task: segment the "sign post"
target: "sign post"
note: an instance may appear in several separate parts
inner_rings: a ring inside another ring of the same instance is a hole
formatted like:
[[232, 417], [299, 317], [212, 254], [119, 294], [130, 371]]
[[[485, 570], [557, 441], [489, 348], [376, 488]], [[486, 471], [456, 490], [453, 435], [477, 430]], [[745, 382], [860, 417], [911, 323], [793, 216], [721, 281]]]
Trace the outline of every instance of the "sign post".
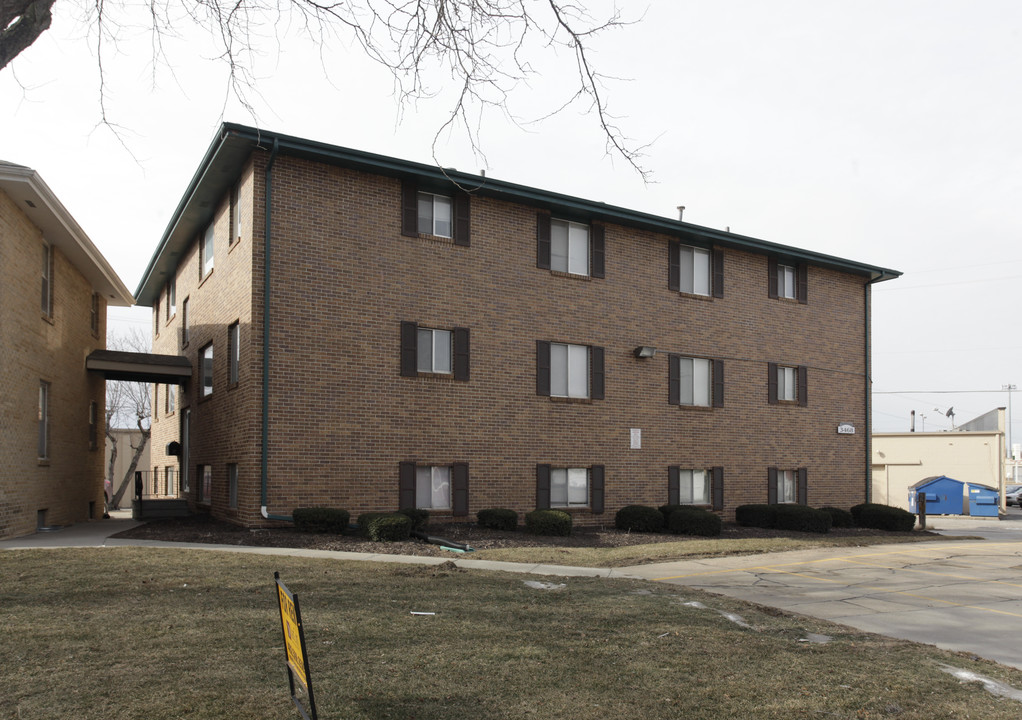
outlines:
[[[318, 720], [311, 681], [306, 647], [298, 597], [290, 592], [280, 579], [279, 572], [275, 572], [274, 576], [276, 584], [286, 658], [286, 664], [291, 698], [305, 720]], [[299, 693], [302, 689], [307, 696], [309, 709], [307, 712], [301, 701]], [[296, 689], [296, 678], [299, 685]]]

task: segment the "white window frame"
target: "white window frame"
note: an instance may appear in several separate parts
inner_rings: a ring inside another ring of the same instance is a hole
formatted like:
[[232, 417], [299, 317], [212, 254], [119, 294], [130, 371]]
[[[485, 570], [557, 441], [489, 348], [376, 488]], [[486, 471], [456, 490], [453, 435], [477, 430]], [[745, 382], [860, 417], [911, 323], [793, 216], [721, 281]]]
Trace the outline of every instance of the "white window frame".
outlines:
[[53, 281], [53, 248], [49, 243], [43, 242], [42, 251], [43, 265], [41, 275], [41, 311], [47, 317], [52, 317]]
[[711, 255], [710, 250], [691, 246], [681, 245], [679, 254], [680, 272], [679, 290], [684, 293], [703, 296], [709, 296], [711, 292]]
[[215, 223], [211, 221], [205, 230], [201, 242], [201, 275], [204, 279], [214, 269], [215, 249]]
[[797, 274], [795, 266], [780, 264], [780, 262], [777, 266], [778, 297], [788, 299], [796, 299], [796, 292]]
[[236, 322], [228, 326], [228, 352], [229, 372], [228, 381], [229, 385], [236, 385], [239, 381], [240, 367], [240, 323]]
[[41, 380], [39, 385], [38, 428], [38, 443], [37, 447], [39, 460], [45, 460], [49, 458], [49, 429], [48, 425], [49, 417], [49, 413], [50, 383]]
[[590, 477], [589, 468], [583, 467], [568, 467], [564, 468], [550, 468], [550, 508], [577, 507], [588, 507], [590, 503]]
[[710, 505], [712, 501], [711, 494], [711, 471], [704, 469], [679, 469], [679, 504]]
[[170, 464], [164, 467], [166, 485], [166, 489], [168, 496], [173, 496], [177, 494], [177, 489], [175, 486], [175, 474], [176, 468]]
[[712, 402], [712, 394], [713, 366], [711, 360], [702, 358], [679, 357], [679, 376], [680, 400], [679, 404], [698, 407], [709, 407]]
[[231, 232], [229, 242], [231, 247], [241, 239], [242, 230], [240, 200], [240, 182], [234, 185], [231, 192], [230, 204], [231, 216]]
[[165, 415], [170, 415], [176, 413], [177, 386], [173, 384], [167, 384], [165, 391]]
[[417, 350], [416, 354], [417, 372], [453, 375], [453, 332], [449, 330], [442, 330], [418, 326], [417, 331]]
[[797, 503], [797, 472], [794, 470], [783, 470], [777, 469], [777, 503], [792, 504]]
[[204, 346], [200, 352], [201, 373], [202, 387], [202, 397], [210, 397], [213, 393], [213, 343], [209, 343], [208, 345]]
[[591, 239], [588, 225], [564, 220], [552, 219], [550, 231], [551, 251], [550, 266], [551, 270], [582, 276], [590, 276], [590, 247]]
[[452, 508], [451, 466], [416, 466], [415, 473], [415, 507], [420, 509], [447, 510]]
[[417, 192], [417, 232], [447, 238], [453, 238], [454, 220], [454, 208], [453, 197], [425, 192]]
[[550, 394], [554, 397], [579, 398], [590, 398], [590, 359], [588, 346], [560, 343], [550, 343]]
[[798, 369], [795, 367], [778, 365], [777, 370], [777, 399], [781, 402], [798, 402]]
[[189, 316], [188, 312], [189, 306], [189, 298], [185, 297], [182, 303], [182, 320], [181, 324], [182, 342], [182, 347], [188, 344], [190, 340]]
[[176, 315], [176, 278], [171, 278], [167, 284], [167, 319], [168, 321]]

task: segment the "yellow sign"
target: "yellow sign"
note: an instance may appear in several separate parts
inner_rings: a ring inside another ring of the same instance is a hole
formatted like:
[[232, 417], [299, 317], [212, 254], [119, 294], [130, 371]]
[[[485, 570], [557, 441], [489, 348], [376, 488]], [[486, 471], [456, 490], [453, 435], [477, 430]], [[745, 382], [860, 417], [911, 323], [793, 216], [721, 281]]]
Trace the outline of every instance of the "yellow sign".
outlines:
[[308, 691], [308, 682], [305, 672], [305, 665], [302, 647], [301, 625], [298, 619], [293, 599], [282, 584], [278, 582], [277, 587], [282, 624], [288, 664], [295, 676]]

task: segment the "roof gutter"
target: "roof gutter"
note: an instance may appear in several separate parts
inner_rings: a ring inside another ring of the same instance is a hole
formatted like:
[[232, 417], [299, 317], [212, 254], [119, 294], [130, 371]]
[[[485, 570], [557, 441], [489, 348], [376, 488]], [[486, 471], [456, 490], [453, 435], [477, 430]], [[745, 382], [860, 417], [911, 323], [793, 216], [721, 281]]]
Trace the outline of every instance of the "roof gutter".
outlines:
[[263, 330], [262, 407], [261, 452], [261, 516], [266, 519], [293, 522], [292, 516], [274, 515], [268, 512], [268, 461], [269, 439], [269, 385], [270, 363], [270, 328], [271, 252], [272, 171], [279, 149], [278, 139], [274, 138], [272, 150], [265, 169], [264, 180], [264, 241]]

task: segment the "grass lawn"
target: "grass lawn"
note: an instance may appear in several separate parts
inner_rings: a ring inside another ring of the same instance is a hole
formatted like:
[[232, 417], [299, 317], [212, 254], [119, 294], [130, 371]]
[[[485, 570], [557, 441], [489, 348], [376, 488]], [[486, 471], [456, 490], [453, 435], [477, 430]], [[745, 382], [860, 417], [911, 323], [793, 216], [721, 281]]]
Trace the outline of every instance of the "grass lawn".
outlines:
[[[797, 618], [675, 586], [608, 579], [563, 579], [429, 567], [142, 548], [0, 551], [0, 627], [3, 639], [0, 667], [0, 716], [4, 719], [224, 719], [299, 718], [288, 697], [273, 571], [300, 597], [320, 718], [333, 719], [664, 718], [926, 718], [1019, 718], [1022, 703], [988, 694], [979, 684], [961, 684], [939, 668], [943, 662], [1022, 688], [1022, 672], [931, 647], [870, 635], [811, 619]], [[800, 642], [809, 632], [833, 636], [829, 644]], [[559, 590], [533, 589], [525, 581], [567, 583]], [[722, 616], [721, 611], [740, 614], [750, 629]]]

